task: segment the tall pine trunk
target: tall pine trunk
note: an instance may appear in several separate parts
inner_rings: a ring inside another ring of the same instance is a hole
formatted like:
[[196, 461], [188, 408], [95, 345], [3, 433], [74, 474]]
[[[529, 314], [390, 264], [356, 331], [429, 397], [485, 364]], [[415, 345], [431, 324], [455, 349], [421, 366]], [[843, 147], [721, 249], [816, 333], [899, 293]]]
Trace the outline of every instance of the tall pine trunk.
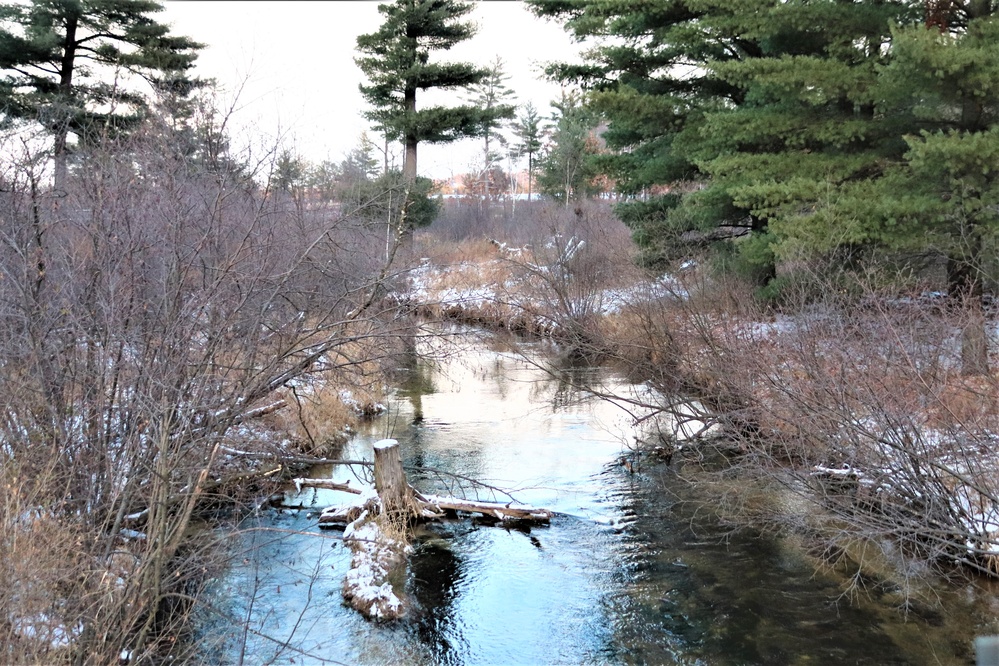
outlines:
[[67, 20], [63, 54], [60, 65], [60, 75], [58, 103], [60, 108], [56, 110], [55, 119], [53, 158], [54, 156], [54, 186], [56, 190], [65, 190], [67, 175], [68, 139], [72, 101], [72, 84], [76, 47], [76, 34], [78, 21], [75, 16], [70, 16]]
[[[415, 130], [409, 128], [405, 134], [405, 152], [403, 170], [404, 179], [407, 185], [411, 185], [416, 180], [417, 174], [417, 156], [418, 138]], [[405, 102], [406, 112], [410, 118], [415, 117], [416, 107], [416, 89], [407, 87], [405, 91]]]

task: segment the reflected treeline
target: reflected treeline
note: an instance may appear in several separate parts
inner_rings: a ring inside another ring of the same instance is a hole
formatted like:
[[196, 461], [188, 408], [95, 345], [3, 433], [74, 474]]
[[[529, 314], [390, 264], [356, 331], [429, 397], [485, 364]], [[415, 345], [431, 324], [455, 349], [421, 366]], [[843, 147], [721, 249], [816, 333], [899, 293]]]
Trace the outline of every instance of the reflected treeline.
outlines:
[[830, 573], [816, 573], [815, 566], [796, 542], [770, 536], [753, 527], [734, 528], [716, 516], [718, 497], [669, 470], [662, 470], [641, 481], [619, 488], [615, 498], [623, 512], [634, 517], [624, 530], [618, 547], [620, 567], [617, 576], [621, 591], [607, 600], [607, 616], [614, 621], [613, 662], [650, 663], [672, 654], [710, 664], [782, 664], [807, 663], [896, 664], [934, 663], [934, 655], [956, 653], [953, 634], [913, 616], [900, 615], [895, 607], [877, 598], [877, 590], [867, 590], [862, 598], [844, 598], [844, 580]]
[[[466, 482], [463, 477], [475, 478], [485, 470], [485, 455], [481, 449], [451, 449], [434, 446], [434, 441], [439, 439], [441, 430], [447, 428], [446, 424], [436, 427], [415, 423], [407, 439], [406, 455], [404, 462], [411, 482], [424, 492], [474, 499], [489, 500], [499, 499], [491, 496], [484, 497], [480, 491], [480, 487]], [[457, 473], [461, 476], [450, 476]]]
[[601, 372], [597, 368], [581, 366], [571, 362], [557, 363], [558, 359], [554, 359], [543, 367], [550, 378], [546, 381], [542, 380], [534, 383], [531, 390], [531, 399], [539, 402], [543, 400], [549, 401], [554, 411], [569, 407], [577, 406], [593, 398], [591, 390], [599, 385], [601, 377]]
[[409, 399], [413, 408], [413, 423], [419, 423], [423, 421], [424, 415], [422, 400], [422, 395], [434, 393], [436, 389], [433, 380], [434, 370], [431, 363], [419, 354], [417, 347], [417, 337], [415, 334], [404, 338], [404, 350], [400, 358], [401, 363], [399, 369], [400, 373], [398, 391], [399, 395]]

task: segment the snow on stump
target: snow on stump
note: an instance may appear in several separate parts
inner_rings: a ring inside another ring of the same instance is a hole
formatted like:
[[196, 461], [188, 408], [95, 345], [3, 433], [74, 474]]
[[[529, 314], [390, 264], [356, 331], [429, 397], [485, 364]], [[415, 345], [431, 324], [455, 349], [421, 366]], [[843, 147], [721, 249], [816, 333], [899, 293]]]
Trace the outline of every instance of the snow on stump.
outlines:
[[[343, 581], [343, 596], [346, 603], [369, 619], [383, 621], [397, 619], [405, 613], [405, 604], [395, 591], [393, 583], [403, 586], [407, 557], [414, 549], [408, 544], [412, 522], [422, 519], [442, 519], [445, 511], [479, 513], [505, 523], [524, 521], [535, 523], [548, 523], [552, 516], [552, 511], [528, 506], [424, 496], [413, 490], [407, 481], [402, 465], [398, 442], [387, 439], [374, 443], [374, 487], [349, 491], [359, 493], [352, 502], [324, 510], [319, 519], [320, 528], [346, 524], [342, 542], [352, 551], [351, 566]], [[342, 486], [325, 480], [299, 479], [296, 485], [315, 485], [319, 487]]]
[[374, 443], [374, 469], [376, 498], [369, 498], [363, 511], [344, 531], [343, 541], [352, 551], [351, 567], [343, 582], [343, 597], [348, 604], [369, 619], [385, 621], [399, 618], [404, 612], [404, 604], [394, 590], [390, 579], [394, 573], [404, 572], [407, 556], [412, 550], [407, 541], [410, 520], [418, 513], [417, 503], [403, 470], [398, 441], [387, 439]]

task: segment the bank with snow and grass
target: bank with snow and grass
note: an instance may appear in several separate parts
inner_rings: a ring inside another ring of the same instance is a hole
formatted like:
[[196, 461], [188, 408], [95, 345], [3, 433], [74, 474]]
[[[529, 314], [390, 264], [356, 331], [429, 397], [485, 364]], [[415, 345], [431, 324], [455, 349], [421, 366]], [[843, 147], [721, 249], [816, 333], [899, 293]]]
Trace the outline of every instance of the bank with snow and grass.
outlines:
[[852, 305], [837, 291], [824, 302], [772, 314], [756, 308], [745, 291], [734, 297], [709, 278], [706, 267], [689, 264], [676, 276], [612, 285], [593, 280], [584, 245], [567, 236], [563, 241], [514, 247], [494, 241], [492, 256], [444, 267], [426, 262], [411, 274], [406, 298], [424, 313], [489, 328], [541, 335], [568, 346], [582, 342], [639, 379], [649, 378], [657, 396], [637, 401], [633, 410], [638, 419], [658, 413], [710, 425], [730, 449], [793, 478], [815, 506], [854, 525], [843, 534], [884, 535], [903, 551], [947, 567], [955, 565], [991, 575], [996, 571], [999, 460], [990, 454], [999, 425], [989, 405], [997, 404], [996, 378], [961, 375], [962, 326], [937, 299], [870, 294]]

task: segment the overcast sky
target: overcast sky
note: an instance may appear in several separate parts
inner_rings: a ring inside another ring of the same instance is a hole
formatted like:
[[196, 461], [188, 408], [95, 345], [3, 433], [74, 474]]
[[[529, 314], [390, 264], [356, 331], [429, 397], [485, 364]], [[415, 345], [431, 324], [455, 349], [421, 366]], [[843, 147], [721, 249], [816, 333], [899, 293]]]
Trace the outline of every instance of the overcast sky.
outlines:
[[[171, 0], [157, 19], [172, 26], [173, 32], [206, 44], [198, 59], [196, 75], [218, 79], [229, 99], [238, 92], [238, 111], [234, 116], [236, 138], [250, 136], [269, 143], [280, 137], [300, 154], [315, 162], [328, 158], [337, 161], [358, 144], [360, 133], [371, 128], [360, 114], [367, 108], [357, 87], [365, 79], [353, 60], [357, 35], [376, 31], [383, 20], [375, 2], [322, 1], [316, 2], [262, 1], [190, 2]], [[543, 81], [540, 68], [546, 61], [571, 59], [579, 48], [559, 25], [535, 18], [520, 1], [477, 2], [468, 19], [478, 25], [478, 34], [449, 52], [432, 55], [439, 60], [469, 61], [486, 66], [500, 55], [518, 105], [530, 101], [544, 114], [550, 113], [549, 103], [560, 95], [559, 85]], [[481, 151], [481, 141], [466, 140], [447, 146], [420, 145], [420, 174], [441, 179], [468, 171]], [[377, 142], [381, 139], [371, 132], [370, 137]]]

